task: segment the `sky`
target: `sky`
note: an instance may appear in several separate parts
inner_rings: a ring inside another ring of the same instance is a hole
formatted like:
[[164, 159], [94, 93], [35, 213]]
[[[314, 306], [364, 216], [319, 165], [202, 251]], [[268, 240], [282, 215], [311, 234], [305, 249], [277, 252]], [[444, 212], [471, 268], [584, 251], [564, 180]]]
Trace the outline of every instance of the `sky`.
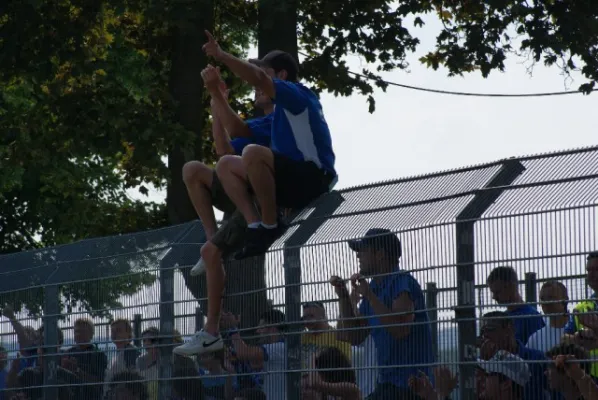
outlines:
[[[336, 166], [339, 176], [338, 188], [428, 173], [522, 155], [593, 145], [598, 141], [595, 128], [595, 112], [598, 108], [598, 93], [588, 96], [578, 94], [562, 96], [514, 99], [501, 98], [460, 97], [413, 91], [390, 86], [386, 93], [376, 89], [376, 112], [370, 115], [366, 99], [358, 95], [345, 98], [323, 94], [321, 100], [332, 135], [337, 161]], [[417, 61], [434, 43], [438, 22], [428, 18], [428, 24], [418, 31], [422, 44], [419, 52], [409, 57], [410, 71], [394, 71], [382, 75], [386, 80], [415, 86], [454, 91], [484, 93], [529, 93], [574, 90], [585, 81], [580, 75], [573, 75], [573, 80], [565, 80], [559, 69], [536, 65], [531, 76], [528, 71], [529, 64], [517, 59], [508, 59], [505, 73], [493, 72], [487, 80], [477, 73], [448, 78], [445, 70], [434, 71], [423, 66]], [[125, 303], [132, 304], [158, 298], [157, 286], [143, 293], [138, 299], [130, 299]], [[362, 63], [357, 57], [348, 56], [349, 66], [353, 71], [360, 72]], [[149, 200], [164, 201], [164, 192], [151, 190]], [[279, 263], [274, 261], [270, 263], [280, 276]], [[190, 294], [177, 292], [178, 298], [190, 298]], [[134, 198], [148, 199], [135, 192], [130, 192]], [[257, 56], [256, 48], [250, 49], [249, 56]], [[310, 280], [323, 280], [323, 276], [310, 276]], [[522, 237], [527, 228], [521, 225]], [[269, 284], [277, 283], [276, 279], [270, 279]], [[178, 279], [177, 288], [184, 287]], [[11, 330], [3, 326], [0, 331]]]
[[[578, 94], [562, 96], [517, 99], [497, 98], [462, 97], [414, 91], [390, 86], [386, 92], [375, 90], [376, 111], [371, 115], [364, 96], [338, 97], [325, 93], [320, 98], [332, 135], [339, 181], [336, 188], [342, 188], [379, 181], [428, 173], [510, 157], [590, 145], [597, 142], [593, 115], [598, 106], [598, 93], [588, 96]], [[418, 59], [433, 46], [440, 22], [431, 17], [423, 28], [415, 29], [422, 43], [418, 52], [407, 58], [410, 64], [409, 71], [400, 70], [382, 74], [384, 80], [421, 87], [475, 93], [530, 93], [575, 90], [586, 80], [579, 74], [572, 74], [573, 81], [565, 78], [557, 67], [547, 68], [540, 64], [534, 66], [532, 75], [527, 71], [531, 63], [515, 58], [508, 59], [505, 73], [494, 72], [485, 80], [478, 72], [459, 77], [448, 77], [445, 68], [435, 71], [420, 64]], [[364, 64], [357, 56], [347, 56], [348, 66], [352, 71], [359, 72]], [[150, 196], [152, 200], [163, 201], [164, 193], [153, 190]], [[249, 57], [257, 57], [257, 49], [249, 49]]]

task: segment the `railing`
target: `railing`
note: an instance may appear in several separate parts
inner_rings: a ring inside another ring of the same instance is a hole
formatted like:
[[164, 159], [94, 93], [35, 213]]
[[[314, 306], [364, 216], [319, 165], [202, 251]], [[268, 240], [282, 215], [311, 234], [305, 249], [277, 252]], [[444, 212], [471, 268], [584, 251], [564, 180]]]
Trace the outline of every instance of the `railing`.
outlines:
[[[301, 339], [304, 329], [301, 320], [303, 302], [323, 301], [332, 325], [338, 318], [337, 302], [328, 280], [331, 275], [349, 276], [358, 270], [355, 257], [345, 244], [347, 240], [360, 237], [370, 228], [389, 228], [401, 238], [403, 245], [402, 267], [410, 271], [424, 289], [436, 355], [440, 356], [439, 363], [451, 364], [459, 368], [459, 395], [461, 399], [475, 398], [474, 366], [476, 359], [477, 322], [482, 310], [497, 308], [488, 297], [485, 281], [490, 269], [500, 265], [510, 265], [517, 270], [526, 302], [537, 305], [539, 285], [556, 277], [568, 285], [572, 301], [588, 298], [589, 290], [585, 284], [584, 260], [588, 252], [598, 249], [596, 234], [598, 195], [598, 146], [543, 155], [510, 159], [488, 164], [434, 174], [341, 190], [320, 198], [293, 220], [290, 228], [265, 257], [255, 260], [227, 263], [227, 292], [225, 308], [243, 316], [244, 328], [256, 327], [260, 313], [271, 305], [284, 311], [289, 328], [285, 337], [287, 356], [287, 399], [299, 400], [302, 370]], [[109, 320], [122, 317], [132, 320], [138, 346], [141, 330], [157, 325], [166, 341], [162, 352], [167, 355], [175, 329], [188, 336], [203, 325], [205, 279], [189, 277], [189, 269], [198, 258], [204, 235], [199, 221], [160, 230], [116, 237], [88, 240], [68, 245], [0, 257], [0, 295], [5, 303], [43, 306], [44, 344], [50, 346], [58, 344], [57, 327], [63, 328], [68, 340], [72, 334], [72, 320], [90, 313], [84, 302], [92, 303], [97, 336], [108, 342]], [[168, 398], [171, 388], [172, 367], [168, 357], [162, 357], [160, 372], [160, 398]], [[46, 373], [43, 380], [48, 386], [47, 398], [55, 398], [55, 376]], [[0, 334], [5, 342], [14, 337], [8, 324], [2, 324]], [[144, 276], [135, 293], [127, 292], [125, 281], [137, 282], [139, 276]], [[58, 363], [57, 358], [47, 357], [43, 359], [50, 369]], [[122, 296], [110, 299], [115, 287]]]

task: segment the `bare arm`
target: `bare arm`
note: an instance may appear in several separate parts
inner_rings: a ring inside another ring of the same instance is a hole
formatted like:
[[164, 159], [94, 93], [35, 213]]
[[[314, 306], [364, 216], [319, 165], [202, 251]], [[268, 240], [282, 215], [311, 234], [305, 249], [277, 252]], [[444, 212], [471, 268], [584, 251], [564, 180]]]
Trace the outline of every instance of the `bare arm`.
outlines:
[[243, 120], [230, 106], [227, 100], [219, 90], [217, 91], [210, 91], [212, 98], [212, 113], [219, 121], [222, 127], [230, 137], [251, 137], [252, 133], [247, 125]]
[[369, 334], [368, 323], [365, 318], [357, 318], [351, 299], [350, 295], [344, 283], [340, 277], [332, 276], [330, 282], [335, 288], [335, 290], [339, 298], [339, 313], [340, 315], [338, 324], [337, 335], [338, 340], [349, 342], [353, 345], [359, 345], [364, 342]]
[[3, 315], [7, 317], [12, 325], [13, 329], [16, 334], [19, 345], [20, 350], [36, 346], [35, 345], [35, 338], [31, 336], [25, 327], [17, 320], [15, 315], [13, 309], [9, 307], [5, 307], [3, 311]]
[[367, 294], [367, 298], [375, 314], [378, 315], [381, 323], [384, 327], [395, 339], [399, 340], [404, 338], [409, 335], [411, 328], [409, 324], [413, 322], [415, 318], [414, 309], [414, 305], [408, 292], [402, 292], [393, 302], [391, 310], [371, 291]]
[[216, 150], [216, 154], [220, 157], [230, 154], [235, 154], [235, 151], [230, 142], [230, 138], [228, 134], [224, 128], [216, 111], [214, 106], [212, 106], [212, 114], [213, 118], [212, 129], [212, 134]]
[[264, 349], [260, 347], [256, 346], [250, 346], [245, 343], [238, 332], [232, 334], [231, 337], [233, 345], [237, 358], [242, 361], [248, 361], [252, 363], [260, 364], [264, 362]]
[[273, 99], [275, 98], [275, 87], [272, 78], [261, 68], [244, 60], [242, 60], [226, 52], [222, 52], [220, 55], [219, 60], [223, 63], [237, 76], [254, 87], [261, 90], [266, 95]]

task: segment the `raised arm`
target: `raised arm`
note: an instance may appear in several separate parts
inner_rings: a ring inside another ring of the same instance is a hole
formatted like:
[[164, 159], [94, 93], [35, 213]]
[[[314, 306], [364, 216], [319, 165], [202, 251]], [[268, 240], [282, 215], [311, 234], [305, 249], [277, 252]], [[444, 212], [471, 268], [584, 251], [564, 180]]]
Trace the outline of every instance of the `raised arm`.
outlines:
[[211, 110], [214, 117], [222, 125], [220, 125], [226, 132], [229, 145], [230, 143], [230, 137], [250, 137], [251, 133], [250, 129], [240, 116], [230, 107], [227, 97], [222, 89], [221, 83], [222, 81], [218, 69], [209, 64], [201, 73], [205, 85], [211, 97]]
[[275, 98], [275, 86], [272, 79], [263, 69], [244, 60], [242, 60], [222, 50], [219, 45], [210, 32], [206, 31], [208, 42], [203, 46], [203, 50], [210, 56], [226, 65], [234, 74], [252, 86], [261, 90], [266, 95], [273, 99]]
[[369, 330], [367, 320], [364, 318], [357, 318], [351, 298], [344, 281], [339, 276], [332, 276], [330, 280], [331, 285], [335, 288], [335, 291], [339, 299], [339, 311], [340, 317], [338, 322], [337, 337], [339, 340], [348, 342], [354, 345], [361, 345], [369, 334]]
[[2, 311], [4, 316], [8, 318], [12, 326], [14, 331], [17, 336], [18, 341], [20, 350], [23, 350], [28, 348], [35, 347], [35, 338], [33, 335], [32, 331], [28, 331], [16, 318], [14, 311], [11, 307], [7, 306]]

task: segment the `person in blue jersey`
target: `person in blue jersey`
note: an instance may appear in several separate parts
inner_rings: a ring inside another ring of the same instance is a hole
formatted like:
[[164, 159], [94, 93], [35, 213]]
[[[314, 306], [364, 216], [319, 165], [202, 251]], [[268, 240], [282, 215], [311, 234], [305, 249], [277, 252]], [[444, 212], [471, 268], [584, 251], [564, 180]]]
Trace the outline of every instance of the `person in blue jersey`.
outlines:
[[511, 317], [514, 324], [516, 338], [523, 343], [527, 343], [531, 335], [543, 328], [545, 324], [541, 314], [537, 310], [536, 306], [525, 304], [519, 292], [518, 285], [518, 277], [516, 272], [512, 267], [504, 266], [494, 268], [487, 277], [487, 284], [494, 300], [500, 305], [507, 308], [507, 314]]
[[[283, 231], [278, 222], [278, 208], [302, 209], [321, 195], [329, 191], [331, 184], [336, 180], [335, 160], [330, 133], [320, 101], [312, 91], [298, 82], [298, 66], [291, 54], [278, 50], [272, 51], [260, 60], [243, 61], [224, 51], [210, 33], [206, 32], [209, 41], [202, 47], [207, 55], [229, 68], [231, 72], [268, 96], [275, 105], [272, 125], [271, 146], [250, 145], [245, 148], [241, 157], [231, 156], [223, 157], [218, 164], [217, 173], [228, 195], [245, 217], [248, 227], [245, 247], [237, 255], [238, 260], [264, 254]], [[255, 211], [254, 196], [260, 206], [261, 216]]]
[[[368, 400], [397, 399], [417, 399], [416, 394], [409, 388], [409, 378], [421, 372], [431, 376], [430, 364], [435, 362], [431, 331], [423, 293], [420, 285], [410, 273], [399, 268], [399, 263], [402, 253], [401, 243], [397, 236], [386, 229], [370, 229], [363, 239], [349, 242], [349, 247], [357, 253], [361, 273], [353, 275], [350, 280], [354, 290], [361, 296], [359, 311], [360, 318], [356, 318], [346, 284], [340, 277], [334, 276], [330, 280], [339, 298], [341, 329], [346, 330], [344, 336], [348, 338], [353, 345], [360, 345], [370, 333], [375, 344], [379, 368], [378, 380], [374, 392], [367, 397]], [[371, 278], [370, 282], [365, 278]]]
[[509, 314], [505, 312], [497, 311], [484, 314], [481, 321], [480, 352], [481, 358], [485, 360], [491, 359], [498, 351], [502, 350], [516, 355], [527, 362], [532, 377], [524, 388], [524, 398], [543, 400], [551, 397], [545, 372], [548, 364], [548, 359], [542, 351], [527, 348], [515, 335], [515, 325]]
[[[273, 116], [270, 147], [254, 144], [245, 147], [241, 156], [227, 155], [221, 158], [216, 167], [217, 176], [228, 196], [244, 217], [247, 224], [245, 245], [235, 258], [240, 259], [264, 254], [282, 232], [278, 222], [278, 208], [301, 209], [330, 189], [336, 178], [334, 166], [335, 159], [328, 126], [324, 118], [321, 105], [315, 94], [297, 81], [298, 68], [296, 62], [289, 54], [279, 51], [272, 51], [261, 60], [243, 61], [223, 51], [210, 33], [206, 32], [209, 41], [202, 47], [207, 55], [224, 64], [235, 74], [272, 100], [275, 106]], [[187, 355], [218, 351], [224, 347], [220, 333], [219, 324], [225, 281], [225, 272], [220, 260], [221, 254], [215, 251], [212, 243], [208, 242], [202, 248], [201, 253], [205, 263], [207, 298], [207, 319], [203, 330], [195, 334], [193, 340], [174, 349], [177, 354]], [[210, 90], [211, 95], [223, 100], [218, 91]], [[256, 201], [261, 211], [261, 218], [255, 207]], [[217, 70], [212, 66], [208, 66], [208, 70]]]
[[[241, 213], [234, 213], [236, 207], [226, 194], [214, 169], [199, 161], [189, 161], [183, 167], [182, 174], [191, 201], [203, 225], [209, 246], [216, 255], [210, 258], [217, 263], [221, 263], [221, 258], [229, 249], [230, 243], [238, 241], [230, 235], [241, 235], [245, 232], [244, 219]], [[256, 89], [254, 106], [264, 112], [265, 116], [244, 121], [228, 104], [228, 90], [217, 68], [208, 67], [202, 71], [201, 75], [207, 90], [211, 96], [212, 132], [216, 153], [220, 157], [231, 154], [241, 155], [245, 147], [250, 144], [269, 146], [271, 133], [273, 104], [271, 100], [260, 91]], [[230, 221], [218, 230], [213, 208], [213, 206], [225, 213], [225, 218]], [[203, 256], [190, 271], [192, 276], [202, 275], [205, 271], [205, 261]]]

